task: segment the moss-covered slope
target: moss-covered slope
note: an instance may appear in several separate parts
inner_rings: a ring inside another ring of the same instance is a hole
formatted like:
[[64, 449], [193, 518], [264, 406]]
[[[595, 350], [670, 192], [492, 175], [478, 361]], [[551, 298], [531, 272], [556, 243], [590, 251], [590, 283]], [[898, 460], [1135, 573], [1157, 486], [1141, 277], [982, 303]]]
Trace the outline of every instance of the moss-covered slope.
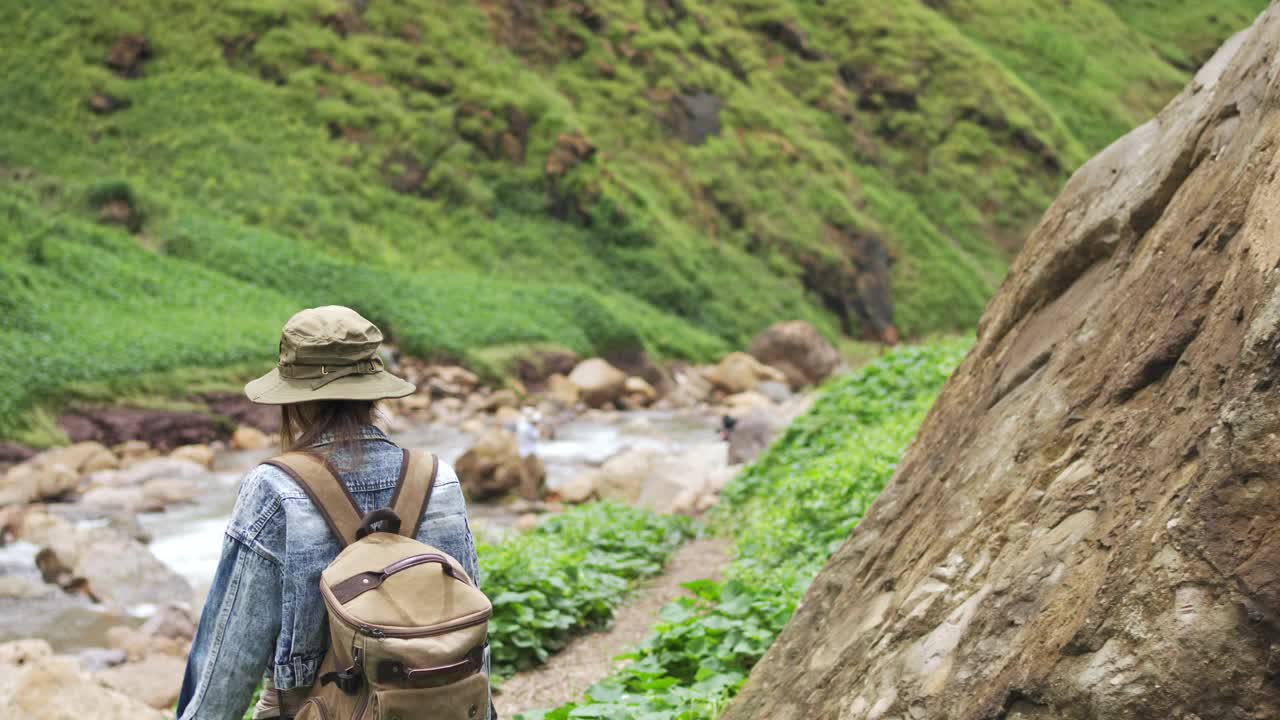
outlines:
[[[1002, 276], [1006, 260], [1069, 172], [1088, 155], [1158, 109], [1217, 44], [1266, 5], [1264, 0], [1185, 2], [1061, 0], [575, 0], [226, 0], [221, 2], [54, 0], [0, 7], [0, 191], [9, 197], [0, 213], [6, 282], [0, 305], [40, 307], [0, 326], [15, 353], [54, 346], [92, 320], [111, 338], [163, 330], [164, 346], [215, 344], [204, 353], [168, 353], [137, 343], [127, 364], [90, 346], [82, 370], [48, 366], [44, 381], [6, 369], [2, 411], [53, 391], [60, 378], [269, 356], [272, 331], [294, 306], [332, 300], [361, 306], [416, 350], [461, 356], [499, 342], [553, 342], [588, 352], [636, 342], [668, 356], [708, 357], [779, 318], [806, 317], [829, 330], [883, 337], [970, 326]], [[102, 256], [93, 284], [62, 278], [61, 258], [87, 249]], [[225, 313], [234, 343], [194, 327], [183, 308]], [[133, 306], [159, 286], [167, 299], [140, 315]]]

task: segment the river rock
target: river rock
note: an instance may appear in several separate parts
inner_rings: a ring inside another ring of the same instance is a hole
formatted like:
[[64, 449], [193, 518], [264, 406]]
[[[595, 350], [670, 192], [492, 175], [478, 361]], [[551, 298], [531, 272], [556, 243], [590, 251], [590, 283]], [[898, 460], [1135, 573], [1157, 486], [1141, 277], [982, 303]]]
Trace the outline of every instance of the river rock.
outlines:
[[86, 507], [107, 512], [117, 511], [128, 512], [139, 512], [146, 503], [142, 486], [115, 486], [103, 485], [89, 488], [80, 498], [80, 504]]
[[831, 375], [842, 362], [841, 355], [834, 345], [807, 321], [796, 320], [774, 324], [752, 339], [747, 352], [761, 362], [782, 371], [791, 387], [796, 388], [818, 384]]
[[557, 491], [560, 497], [565, 503], [577, 504], [585, 502], [592, 498], [595, 494], [599, 476], [597, 471], [592, 470], [580, 473], [562, 484]]
[[140, 440], [130, 440], [113, 446], [113, 452], [120, 458], [120, 467], [126, 467], [157, 456], [158, 452], [151, 447], [147, 442]]
[[513, 524], [513, 528], [518, 532], [522, 533], [531, 531], [537, 527], [539, 523], [539, 515], [532, 513], [526, 513], [519, 516]]
[[182, 446], [175, 449], [170, 453], [169, 457], [175, 459], [188, 461], [202, 466], [207, 469], [212, 470], [215, 458], [215, 453], [208, 445], [200, 444]]
[[141, 701], [154, 708], [161, 709], [170, 708], [177, 702], [183, 680], [186, 663], [185, 658], [167, 654], [152, 654], [137, 662], [129, 662], [95, 673], [93, 677], [105, 686], [117, 690], [123, 694]]
[[188, 611], [182, 606], [174, 604], [166, 604], [158, 609], [141, 627], [140, 631], [149, 636], [189, 641], [193, 639], [196, 631], [196, 624]]
[[259, 429], [249, 426], [240, 426], [234, 432], [231, 438], [231, 445], [234, 449], [245, 450], [259, 450], [266, 449], [270, 443], [268, 436]]
[[107, 643], [109, 648], [125, 652], [131, 662], [137, 662], [154, 655], [167, 655], [175, 657], [185, 657], [190, 645], [190, 639], [149, 634], [140, 629], [121, 625], [110, 628], [107, 632]]
[[647, 482], [655, 473], [655, 468], [660, 462], [662, 455], [659, 451], [648, 448], [641, 448], [624, 451], [607, 460], [600, 468], [596, 484], [596, 490], [601, 499], [632, 505], [636, 503]]
[[[192, 590], [186, 580], [155, 558], [146, 546], [109, 527], [80, 527], [54, 520], [48, 523], [43, 531], [32, 529], [30, 533], [43, 535], [44, 545], [36, 559], [45, 579], [71, 591], [81, 592], [108, 606], [124, 609], [166, 602], [191, 602]], [[23, 532], [36, 521], [30, 514]]]
[[1112, 144], [1075, 173], [1029, 238], [979, 325], [976, 345], [947, 384], [888, 486], [810, 587], [797, 612], [724, 716], [725, 720], [795, 718], [1007, 720], [1193, 720], [1280, 717], [1277, 630], [1280, 625], [1280, 317], [1280, 240], [1275, 222], [1280, 201], [1280, 4], [1273, 3], [1251, 29], [1230, 39], [1159, 116]]
[[795, 396], [791, 389], [786, 384], [773, 381], [767, 381], [762, 383], [757, 387], [756, 392], [766, 397], [776, 404], [782, 404], [787, 402]]
[[740, 352], [735, 352], [726, 356], [716, 365], [706, 370], [704, 374], [707, 380], [718, 389], [730, 395], [756, 389], [760, 383], [768, 381], [786, 382], [787, 378], [781, 371], [763, 364], [750, 355]]
[[89, 672], [100, 672], [124, 664], [129, 660], [127, 654], [123, 650], [103, 648], [88, 648], [77, 653], [76, 657], [83, 669]]
[[708, 481], [716, 471], [726, 465], [724, 448], [719, 442], [695, 446], [675, 454], [650, 448], [641, 448], [624, 451], [605, 462], [594, 476], [597, 494], [602, 499], [643, 507], [661, 513], [685, 512], [692, 513], [698, 496], [706, 490]]
[[624, 390], [628, 396], [640, 396], [646, 405], [650, 404], [657, 400], [658, 396], [657, 390], [648, 382], [643, 378], [635, 376], [627, 378], [624, 386]]
[[12, 600], [27, 600], [51, 596], [59, 591], [58, 587], [44, 582], [40, 579], [24, 575], [3, 573], [0, 577], [0, 602]]
[[25, 504], [38, 500], [56, 499], [67, 494], [79, 485], [79, 475], [76, 468], [60, 461], [56, 452], [37, 456], [8, 470], [0, 484], [0, 506]]
[[90, 441], [77, 443], [63, 448], [53, 449], [45, 453], [52, 461], [64, 464], [82, 474], [90, 473], [95, 471], [115, 468], [119, 466], [119, 458], [101, 443]]
[[[143, 702], [100, 684], [82, 669], [75, 658], [54, 656], [50, 645], [42, 640], [25, 640], [0, 645], [0, 717], [27, 720], [69, 720], [83, 718], [98, 720], [164, 720], [169, 716]], [[180, 668], [176, 677], [182, 677]]]
[[556, 373], [550, 376], [546, 382], [546, 394], [559, 406], [566, 409], [575, 407], [581, 399], [581, 392], [576, 384], [564, 375]]
[[152, 481], [162, 479], [187, 481], [193, 484], [204, 483], [209, 477], [209, 471], [203, 466], [190, 460], [174, 457], [160, 457], [141, 460], [123, 469], [100, 471], [89, 476], [90, 487], [136, 487]]
[[674, 389], [660, 399], [657, 405], [662, 409], [673, 409], [694, 407], [709, 400], [714, 389], [710, 381], [706, 379], [704, 372], [692, 367], [686, 367], [673, 372], [673, 381]]
[[746, 391], [725, 397], [723, 403], [730, 415], [741, 418], [754, 413], [766, 413], [777, 408], [775, 402], [763, 394], [755, 391]]
[[515, 491], [527, 499], [536, 499], [539, 495], [545, 476], [545, 468], [536, 456], [521, 458], [518, 453], [515, 435], [504, 430], [494, 430], [486, 434], [461, 456], [455, 464], [455, 469], [468, 498], [479, 501], [501, 496]]
[[622, 396], [628, 376], [606, 361], [600, 358], [591, 358], [580, 363], [570, 374], [568, 378], [579, 390], [583, 401], [590, 407], [598, 408], [610, 405]]
[[502, 388], [491, 393], [480, 402], [479, 410], [487, 412], [494, 412], [504, 408], [514, 409], [518, 409], [520, 405], [520, 398], [514, 390], [507, 388]]

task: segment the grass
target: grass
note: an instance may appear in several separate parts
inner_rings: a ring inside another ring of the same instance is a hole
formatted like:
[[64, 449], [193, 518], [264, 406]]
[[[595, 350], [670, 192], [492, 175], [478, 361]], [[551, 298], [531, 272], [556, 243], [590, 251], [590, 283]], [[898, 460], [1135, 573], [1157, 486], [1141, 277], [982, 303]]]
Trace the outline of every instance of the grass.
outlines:
[[845, 540], [888, 481], [938, 392], [971, 344], [971, 339], [945, 339], [926, 346], [896, 350], [849, 376], [829, 384], [812, 409], [790, 426], [768, 451], [729, 484], [713, 517], [713, 529], [734, 540], [735, 556], [723, 585], [703, 580], [686, 585], [695, 595], [665, 607], [652, 635], [628, 658], [633, 661], [590, 689], [585, 699], [549, 711], [524, 714], [526, 720], [566, 720], [570, 718], [609, 718], [613, 720], [712, 720], [724, 709], [790, 618], [809, 585], [828, 558]]
[[[282, 320], [303, 305], [345, 301], [368, 313], [412, 351], [485, 365], [487, 348], [551, 344], [590, 354], [638, 344], [659, 357], [706, 359], [738, 346], [770, 322], [800, 317], [856, 337], [876, 334], [891, 323], [908, 336], [972, 327], [1025, 234], [1076, 165], [1167, 102], [1211, 49], [1265, 6], [1265, 0], [1160, 3], [1119, 0], [966, 0], [939, 5], [921, 0], [739, 0], [658, 4], [629, 0], [550, 4], [237, 0], [205, 5], [175, 0], [53, 1], [0, 8], [0, 160], [1, 342], [17, 361], [0, 370], [0, 437], [31, 429], [33, 408], [67, 397], [70, 383], [102, 382], [123, 391], [137, 374], [268, 361]], [[718, 131], [693, 140], [686, 99], [703, 93], [719, 102]], [[146, 35], [149, 56], [131, 73], [107, 63], [114, 46], [129, 33]], [[120, 108], [100, 114], [89, 103], [97, 95]], [[123, 206], [129, 227], [102, 224]]]

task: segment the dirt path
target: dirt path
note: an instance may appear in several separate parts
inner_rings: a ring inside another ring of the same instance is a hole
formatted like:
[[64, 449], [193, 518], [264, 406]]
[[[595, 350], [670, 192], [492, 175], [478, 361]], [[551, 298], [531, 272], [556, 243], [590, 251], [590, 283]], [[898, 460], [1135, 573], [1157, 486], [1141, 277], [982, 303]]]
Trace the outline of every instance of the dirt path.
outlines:
[[663, 573], [643, 584], [630, 602], [617, 611], [613, 625], [605, 630], [577, 638], [540, 668], [520, 673], [503, 683], [495, 703], [502, 717], [513, 718], [518, 713], [538, 709], [550, 709], [581, 697], [586, 690], [618, 665], [612, 658], [637, 645], [648, 633], [657, 620], [660, 609], [666, 604], [687, 593], [680, 584], [700, 579], [720, 579], [722, 569], [729, 562], [728, 543], [720, 538], [706, 538], [690, 542], [674, 553]]

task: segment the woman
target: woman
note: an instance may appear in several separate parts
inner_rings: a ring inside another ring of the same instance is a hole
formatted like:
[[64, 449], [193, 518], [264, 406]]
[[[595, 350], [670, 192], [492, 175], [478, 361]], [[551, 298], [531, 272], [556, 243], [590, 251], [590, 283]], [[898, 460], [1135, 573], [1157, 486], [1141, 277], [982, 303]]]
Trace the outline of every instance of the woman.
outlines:
[[[241, 720], [266, 671], [268, 681], [254, 718], [292, 717], [306, 688], [317, 682], [317, 670], [327, 650], [326, 613], [319, 586], [321, 572], [337, 555], [341, 546], [303, 489], [283, 470], [264, 463], [245, 477], [223, 543], [223, 550], [189, 659], [177, 711], [180, 720]], [[372, 424], [378, 399], [408, 396], [415, 386], [385, 371], [378, 352], [383, 337], [378, 328], [350, 308], [329, 306], [300, 311], [286, 323], [281, 337], [278, 368], [244, 387], [253, 402], [282, 406], [281, 438], [285, 450], [317, 453], [329, 461], [363, 513], [391, 505], [404, 453]], [[417, 539], [443, 550], [459, 560], [470, 577], [479, 581], [478, 560], [461, 490], [454, 470], [442, 462]]]

